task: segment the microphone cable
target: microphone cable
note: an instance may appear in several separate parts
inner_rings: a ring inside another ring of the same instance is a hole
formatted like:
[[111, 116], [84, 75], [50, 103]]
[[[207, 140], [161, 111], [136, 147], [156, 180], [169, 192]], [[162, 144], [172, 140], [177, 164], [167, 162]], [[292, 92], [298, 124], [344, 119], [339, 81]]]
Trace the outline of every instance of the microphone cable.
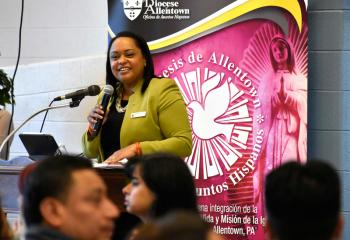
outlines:
[[[40, 130], [40, 134], [42, 132], [45, 121], [49, 110], [46, 110], [42, 123]], [[51, 106], [55, 100], [52, 100], [48, 107], [52, 107]]]
[[[20, 20], [19, 33], [18, 52], [15, 68], [12, 78], [13, 79], [10, 79], [12, 87], [10, 92], [11, 96], [11, 100], [12, 104], [11, 109], [11, 116], [9, 125], [7, 133], [7, 135], [9, 135], [11, 130], [14, 113], [15, 110], [14, 105], [14, 82], [18, 68], [20, 58], [21, 54], [22, 36], [22, 31], [24, 7], [24, 0], [22, 0], [21, 3], [21, 13]], [[9, 156], [9, 146], [7, 143], [6, 148], [6, 158], [10, 157]]]

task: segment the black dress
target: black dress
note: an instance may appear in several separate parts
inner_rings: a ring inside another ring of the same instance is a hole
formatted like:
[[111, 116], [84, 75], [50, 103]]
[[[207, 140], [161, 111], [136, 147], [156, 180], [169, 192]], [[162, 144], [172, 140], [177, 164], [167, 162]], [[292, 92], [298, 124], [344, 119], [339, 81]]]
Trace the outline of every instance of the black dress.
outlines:
[[[106, 121], [103, 125], [101, 131], [101, 144], [103, 151], [104, 156], [106, 160], [110, 156], [116, 151], [120, 149], [120, 131], [121, 127], [124, 117], [125, 113], [123, 112], [119, 113], [115, 107], [115, 100], [111, 103], [111, 107]], [[121, 212], [120, 216], [115, 222], [115, 227], [113, 235], [112, 240], [124, 240], [128, 235], [132, 229], [141, 223], [141, 220], [137, 217], [133, 215], [126, 212]], [[121, 106], [124, 107], [128, 104], [128, 100], [121, 100]]]
[[[123, 112], [119, 113], [116, 109], [115, 104], [115, 98], [111, 105], [111, 107], [108, 114], [106, 122], [103, 125], [101, 131], [101, 145], [103, 150], [104, 158], [106, 159], [110, 156], [116, 151], [120, 149], [120, 131], [124, 117], [125, 113]], [[122, 100], [121, 103], [122, 107], [123, 107], [127, 106], [128, 100]]]

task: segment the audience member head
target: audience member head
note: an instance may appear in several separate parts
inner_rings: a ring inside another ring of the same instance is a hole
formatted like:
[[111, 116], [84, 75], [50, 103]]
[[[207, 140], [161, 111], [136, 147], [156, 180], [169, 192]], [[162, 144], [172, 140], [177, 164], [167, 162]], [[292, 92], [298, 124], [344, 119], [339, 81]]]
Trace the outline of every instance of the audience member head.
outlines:
[[134, 232], [133, 240], [179, 240], [177, 239], [186, 240], [218, 240], [222, 238], [216, 234], [211, 230], [209, 225], [203, 221], [199, 215], [192, 212], [184, 211], [176, 211], [168, 214], [158, 219], [154, 222], [148, 223], [137, 228]]
[[125, 196], [125, 202], [127, 211], [139, 217], [144, 221], [162, 216], [171, 211], [176, 210], [189, 210], [198, 213], [196, 202], [196, 196], [193, 178], [190, 171], [184, 161], [179, 157], [164, 152], [155, 154], [140, 156], [130, 159], [126, 165], [126, 172], [131, 179], [131, 183], [124, 187], [123, 192]]
[[119, 215], [119, 211], [110, 200], [107, 196], [107, 190], [102, 178], [97, 174], [93, 168], [90, 160], [82, 157], [64, 156], [56, 156], [40, 161], [26, 178], [23, 189], [23, 208], [25, 221], [28, 228], [36, 226], [47, 226], [58, 231], [65, 235], [74, 239], [85, 240], [94, 240], [109, 239], [112, 233], [114, 224], [114, 219]]
[[113, 86], [115, 88], [117, 88], [117, 84], [121, 81], [113, 73], [111, 65], [111, 52], [114, 48], [115, 41], [119, 38], [129, 38], [133, 40], [135, 44], [140, 50], [143, 57], [145, 61], [145, 65], [143, 69], [143, 73], [142, 73], [144, 81], [142, 87], [142, 94], [146, 90], [151, 80], [154, 76], [154, 66], [151, 54], [147, 43], [145, 39], [138, 35], [132, 32], [128, 31], [123, 31], [118, 33], [115, 37], [110, 40], [107, 53], [106, 72], [106, 83]]
[[268, 221], [267, 229], [271, 239], [290, 240], [325, 240], [336, 239], [341, 236], [342, 224], [342, 219], [340, 215], [341, 200], [340, 199], [340, 180], [335, 170], [327, 164], [320, 161], [312, 160], [303, 165], [296, 162], [289, 162], [271, 171], [266, 178], [265, 189], [266, 206]]
[[20, 171], [18, 182], [18, 189], [21, 195], [22, 193], [23, 195], [24, 187], [25, 183], [27, 178], [32, 171], [34, 170], [37, 163], [38, 162], [33, 162], [35, 163], [31, 163], [25, 166], [21, 172]]

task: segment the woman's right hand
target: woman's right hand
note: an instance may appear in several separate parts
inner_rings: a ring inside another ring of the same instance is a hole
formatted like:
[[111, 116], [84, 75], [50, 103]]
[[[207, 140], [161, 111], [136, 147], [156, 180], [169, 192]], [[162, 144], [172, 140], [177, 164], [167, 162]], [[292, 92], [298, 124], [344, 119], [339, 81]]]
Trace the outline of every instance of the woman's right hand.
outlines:
[[87, 119], [89, 123], [89, 125], [92, 129], [92, 126], [96, 123], [98, 119], [103, 119], [104, 117], [104, 112], [102, 108], [102, 105], [98, 104], [90, 111], [90, 112], [87, 118]]

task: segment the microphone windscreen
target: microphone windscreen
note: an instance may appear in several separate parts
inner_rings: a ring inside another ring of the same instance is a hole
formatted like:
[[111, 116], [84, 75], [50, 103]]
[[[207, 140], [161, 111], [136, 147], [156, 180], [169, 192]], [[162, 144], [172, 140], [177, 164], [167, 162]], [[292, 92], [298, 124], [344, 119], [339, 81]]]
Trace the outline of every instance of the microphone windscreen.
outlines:
[[88, 87], [88, 95], [91, 96], [95, 96], [99, 94], [101, 90], [99, 86], [97, 85], [92, 85]]
[[113, 95], [114, 89], [111, 85], [106, 85], [103, 90], [104, 94], [111, 95]]

